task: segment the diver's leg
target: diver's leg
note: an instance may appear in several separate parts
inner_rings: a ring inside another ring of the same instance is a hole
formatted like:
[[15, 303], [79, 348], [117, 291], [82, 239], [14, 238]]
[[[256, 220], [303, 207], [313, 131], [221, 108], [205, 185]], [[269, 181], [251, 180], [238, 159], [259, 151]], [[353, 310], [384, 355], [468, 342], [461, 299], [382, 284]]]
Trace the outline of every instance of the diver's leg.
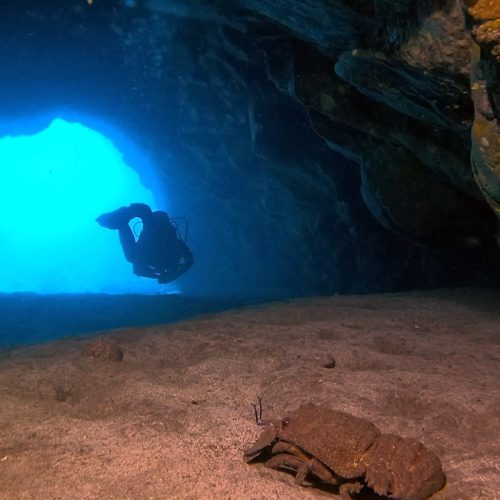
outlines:
[[120, 243], [125, 257], [128, 262], [133, 263], [137, 260], [137, 254], [136, 243], [135, 238], [131, 229], [128, 224], [123, 225], [118, 228]]
[[99, 216], [96, 220], [103, 227], [110, 229], [119, 229], [128, 224], [130, 220], [136, 217], [143, 219], [148, 219], [152, 213], [151, 209], [148, 205], [141, 203], [133, 203], [128, 206], [121, 207], [111, 212], [105, 213]]
[[130, 212], [131, 216], [131, 218], [138, 217], [142, 219], [148, 218], [152, 213], [152, 211], [150, 207], [146, 204], [142, 203], [132, 203], [127, 207]]
[[105, 213], [99, 216], [96, 220], [101, 226], [110, 229], [119, 229], [124, 226], [126, 226], [133, 217], [130, 213], [130, 207], [121, 207], [111, 212]]
[[128, 206], [121, 207], [111, 212], [104, 213], [95, 220], [102, 226], [109, 229], [118, 230], [120, 241], [126, 260], [132, 263], [136, 262], [140, 256], [136, 244], [135, 238], [132, 231], [129, 226], [130, 220], [136, 217], [141, 218], [143, 222], [149, 220], [151, 213], [151, 209], [148, 205], [141, 203], [133, 203]]
[[132, 230], [129, 225], [129, 221], [135, 218], [139, 218], [142, 220], [143, 228], [150, 220], [152, 211], [148, 205], [140, 203], [134, 203], [124, 208], [126, 215], [126, 224], [123, 224], [118, 227], [120, 241], [125, 257], [129, 262], [134, 263], [141, 269], [140, 273], [133, 272], [136, 274], [147, 277], [146, 267], [139, 262], [145, 258], [144, 253], [137, 243]]

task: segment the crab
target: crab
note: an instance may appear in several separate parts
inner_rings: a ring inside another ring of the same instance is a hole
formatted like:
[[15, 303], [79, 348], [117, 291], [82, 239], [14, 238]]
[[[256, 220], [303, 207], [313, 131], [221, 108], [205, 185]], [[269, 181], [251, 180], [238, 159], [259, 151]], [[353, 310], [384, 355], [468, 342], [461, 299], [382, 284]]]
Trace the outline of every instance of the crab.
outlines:
[[310, 403], [302, 406], [281, 420], [268, 423], [258, 440], [244, 452], [244, 460], [249, 463], [259, 457], [271, 455], [264, 465], [274, 469], [287, 469], [296, 472], [295, 480], [298, 485], [309, 485], [316, 480], [337, 487], [343, 500], [348, 500], [365, 488], [369, 488], [376, 494], [390, 499], [411, 500], [425, 500], [443, 487], [446, 480], [439, 458], [418, 441], [389, 434], [382, 434], [376, 426], [367, 420], [323, 406]]

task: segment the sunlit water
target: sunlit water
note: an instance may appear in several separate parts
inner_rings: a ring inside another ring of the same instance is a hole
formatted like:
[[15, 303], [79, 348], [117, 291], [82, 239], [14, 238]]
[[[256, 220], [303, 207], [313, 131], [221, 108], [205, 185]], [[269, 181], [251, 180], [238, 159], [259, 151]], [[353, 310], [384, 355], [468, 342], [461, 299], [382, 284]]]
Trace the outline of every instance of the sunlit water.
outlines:
[[172, 293], [178, 290], [175, 285], [159, 285], [155, 281], [134, 276], [131, 271], [131, 265], [123, 258], [116, 231], [104, 229], [95, 222], [96, 217], [102, 213], [133, 202], [143, 202], [159, 209], [154, 194], [143, 185], [136, 170], [124, 162], [123, 155], [109, 138], [79, 123], [58, 119], [53, 120], [48, 127], [35, 135], [4, 136], [0, 141], [0, 260], [1, 264], [0, 292], [26, 291], [41, 293], [88, 292], [122, 293], [137, 292], [149, 293], [162, 292]]

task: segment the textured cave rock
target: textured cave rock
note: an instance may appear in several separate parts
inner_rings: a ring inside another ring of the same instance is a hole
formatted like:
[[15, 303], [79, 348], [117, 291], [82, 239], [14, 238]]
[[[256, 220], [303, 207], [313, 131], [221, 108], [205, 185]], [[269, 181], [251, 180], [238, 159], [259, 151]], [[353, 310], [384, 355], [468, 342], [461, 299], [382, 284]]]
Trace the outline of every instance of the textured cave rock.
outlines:
[[[476, 232], [484, 234], [481, 240], [485, 246], [491, 248], [494, 221], [489, 213], [477, 202], [485, 201], [485, 189], [478, 190], [470, 163], [470, 130], [473, 113], [469, 85], [469, 74], [471, 70], [471, 43], [459, 2], [413, 2], [405, 7], [404, 2], [388, 16], [390, 8], [387, 2], [377, 3], [377, 17], [387, 21], [373, 30], [371, 38], [358, 31], [352, 38], [353, 45], [340, 53], [331, 51], [328, 44], [319, 49], [324, 56], [315, 55], [309, 44], [306, 57], [302, 47], [291, 52], [292, 65], [283, 66], [282, 59], [275, 57], [276, 47], [265, 48], [272, 55], [266, 59], [278, 62], [277, 70], [270, 68], [272, 80], [283, 79], [282, 67], [294, 68], [288, 72], [289, 83], [280, 82], [279, 87], [319, 113], [310, 113], [312, 126], [334, 150], [361, 164], [369, 162], [373, 151], [392, 151], [383, 143], [402, 146], [422, 163], [422, 167], [437, 175], [433, 194], [428, 196], [426, 209], [434, 213], [434, 223], [427, 230], [433, 241], [443, 240], [453, 232], [455, 242], [468, 240], [468, 233], [477, 222]], [[400, 188], [401, 192], [389, 193], [383, 176], [378, 176], [385, 187], [378, 190], [377, 181], [364, 185], [365, 200], [370, 199], [372, 212], [386, 226], [387, 218], [374, 206], [384, 206], [394, 213], [407, 211], [411, 205], [404, 196], [420, 189], [419, 185], [407, 185], [412, 180], [405, 177], [407, 188], [393, 182], [394, 189]], [[390, 224], [393, 228], [420, 242], [430, 241], [415, 227], [427, 225], [425, 209], [419, 213], [404, 214]], [[461, 196], [461, 204], [452, 203], [453, 209], [444, 210], [442, 200], [449, 199], [448, 184], [466, 196]], [[489, 155], [489, 185], [499, 189], [495, 171], [499, 158], [495, 151]], [[494, 129], [483, 141], [497, 144], [498, 131]], [[422, 220], [417, 224], [404, 224], [420, 215]], [[385, 33], [385, 40], [377, 37], [379, 32]], [[362, 29], [370, 29], [370, 25], [361, 23]], [[395, 162], [389, 157], [385, 160], [391, 165]], [[496, 74], [489, 81], [498, 82]], [[489, 34], [490, 41], [498, 35]], [[458, 214], [471, 214], [464, 218]], [[405, 171], [405, 161], [400, 168]], [[302, 28], [298, 35], [307, 30]]]
[[[453, 248], [457, 246], [476, 245], [488, 238], [491, 227], [487, 222], [489, 213], [484, 204], [468, 200], [465, 195], [443, 182], [421, 164], [418, 159], [402, 147], [381, 147], [362, 163], [362, 187], [365, 200], [370, 208], [387, 227], [396, 231], [408, 230], [407, 236], [415, 237], [431, 246], [435, 246]], [[445, 229], [441, 223], [444, 217], [449, 225]], [[440, 213], [442, 217], [436, 217], [436, 210]], [[429, 198], [435, 201], [430, 205]], [[400, 186], [406, 186], [403, 191]]]
[[500, 3], [482, 0], [468, 0], [466, 4], [475, 44], [472, 51], [471, 83], [472, 95], [475, 111], [472, 132], [472, 165], [476, 180], [488, 202], [499, 219], [500, 215], [500, 64]]
[[[0, 56], [4, 70], [0, 76], [0, 117], [3, 132], [8, 120], [40, 115], [39, 128], [59, 109], [96, 116], [132, 136], [157, 166], [171, 214], [188, 217], [196, 266], [179, 282], [184, 290], [198, 293], [283, 294], [361, 292], [468, 283], [473, 280], [493, 279], [495, 218], [470, 165], [471, 146], [479, 144], [471, 133], [474, 111], [469, 84], [471, 38], [459, 2], [439, 0], [389, 2], [385, 0], [308, 0], [300, 2], [273, 0], [178, 0], [94, 1], [91, 6], [81, 0], [27, 1], [17, 8], [8, 9], [0, 21]], [[481, 69], [494, 103], [499, 96], [495, 38], [478, 33], [479, 43], [491, 48]], [[487, 170], [494, 171], [498, 162], [494, 157]], [[497, 129], [490, 129], [493, 139], [498, 139]]]

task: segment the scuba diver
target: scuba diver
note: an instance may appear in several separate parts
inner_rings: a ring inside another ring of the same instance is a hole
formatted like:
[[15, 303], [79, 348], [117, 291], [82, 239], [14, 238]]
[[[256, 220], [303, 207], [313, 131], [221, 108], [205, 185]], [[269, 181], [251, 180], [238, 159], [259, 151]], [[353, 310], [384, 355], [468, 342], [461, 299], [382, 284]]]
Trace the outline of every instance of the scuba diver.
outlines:
[[[167, 213], [163, 211], [152, 211], [148, 205], [141, 203], [133, 203], [129, 206], [119, 208], [114, 211], [100, 215], [96, 220], [101, 226], [109, 229], [118, 230], [120, 241], [126, 260], [133, 264], [133, 273], [138, 276], [157, 279], [159, 284], [165, 284], [174, 280], [187, 271], [194, 264], [193, 256], [184, 239], [181, 238], [177, 227], [173, 225]], [[129, 223], [134, 218], [140, 218], [143, 226], [141, 232], [136, 240]]]

